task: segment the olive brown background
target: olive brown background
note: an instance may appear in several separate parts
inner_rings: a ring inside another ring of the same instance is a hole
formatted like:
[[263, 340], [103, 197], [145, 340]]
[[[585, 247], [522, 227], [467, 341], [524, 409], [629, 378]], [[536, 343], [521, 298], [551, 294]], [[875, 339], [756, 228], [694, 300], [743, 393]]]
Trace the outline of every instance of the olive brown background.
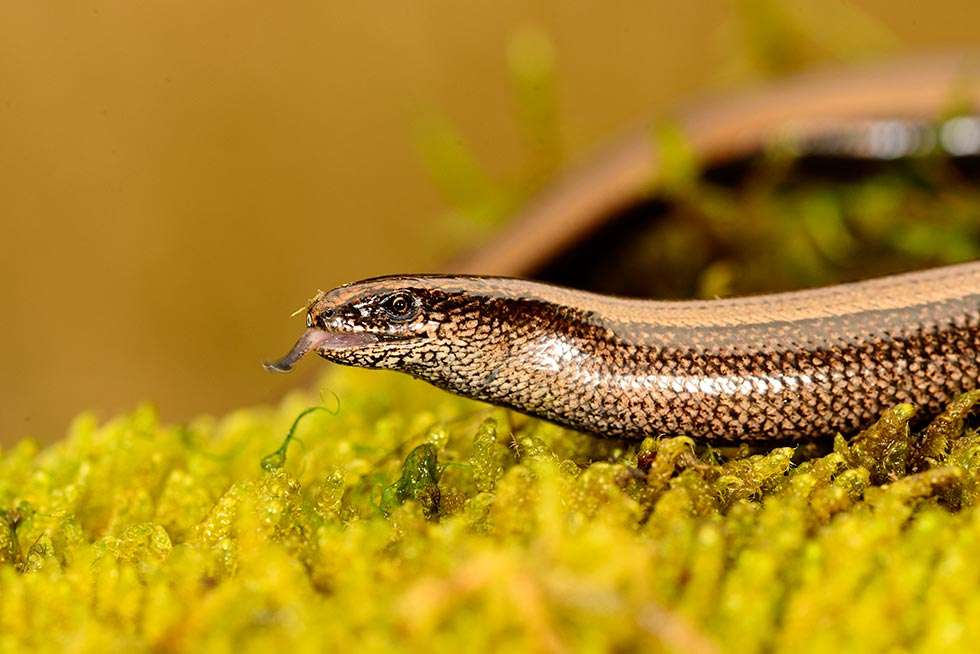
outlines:
[[[305, 378], [269, 376], [258, 364], [288, 347], [303, 325], [289, 314], [317, 289], [375, 274], [438, 269], [466, 230], [441, 188], [425, 143], [432, 133], [481, 163], [489, 180], [517, 180], [536, 155], [546, 171], [579, 161], [611, 135], [701, 94], [840, 60], [963, 47], [980, 43], [980, 6], [974, 0], [937, 0], [926, 6], [889, 0], [570, 2], [470, 2], [429, 0], [407, 3], [195, 1], [115, 2], [5, 2], [0, 9], [0, 406], [0, 443], [29, 435], [48, 442], [62, 434], [70, 417], [87, 408], [106, 416], [150, 399], [170, 421], [275, 398]], [[522, 128], [520, 67], [547, 68], [544, 118], [550, 137], [537, 139]], [[302, 365], [307, 377], [321, 365], [309, 360]]]

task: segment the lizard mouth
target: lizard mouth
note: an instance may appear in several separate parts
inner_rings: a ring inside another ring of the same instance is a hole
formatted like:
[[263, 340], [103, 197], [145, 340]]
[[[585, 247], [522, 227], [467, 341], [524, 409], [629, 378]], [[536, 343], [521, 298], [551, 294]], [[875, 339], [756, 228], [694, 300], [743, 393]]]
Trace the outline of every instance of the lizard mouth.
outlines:
[[378, 336], [364, 332], [327, 331], [315, 328], [311, 328], [306, 330], [287, 354], [275, 361], [263, 363], [263, 367], [267, 370], [275, 372], [286, 373], [290, 372], [298, 360], [310, 351], [314, 351], [320, 354], [345, 350], [363, 346], [378, 342]]

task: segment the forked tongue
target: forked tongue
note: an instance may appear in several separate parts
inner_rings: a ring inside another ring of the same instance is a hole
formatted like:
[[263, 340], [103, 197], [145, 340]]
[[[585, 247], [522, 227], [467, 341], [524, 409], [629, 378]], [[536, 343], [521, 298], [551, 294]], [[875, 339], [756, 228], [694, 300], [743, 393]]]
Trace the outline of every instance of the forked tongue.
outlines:
[[312, 328], [306, 330], [288, 353], [276, 361], [263, 363], [263, 367], [267, 370], [275, 372], [286, 373], [290, 372], [296, 363], [300, 359], [311, 350], [320, 350], [343, 349], [367, 344], [377, 340], [375, 336], [362, 332], [333, 332]]

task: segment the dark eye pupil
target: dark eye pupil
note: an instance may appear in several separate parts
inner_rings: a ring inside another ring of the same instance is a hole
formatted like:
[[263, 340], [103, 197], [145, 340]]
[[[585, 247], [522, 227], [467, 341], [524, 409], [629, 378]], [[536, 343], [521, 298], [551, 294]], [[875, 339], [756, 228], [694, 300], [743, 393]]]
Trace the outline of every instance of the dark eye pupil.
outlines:
[[387, 297], [383, 304], [386, 311], [394, 318], [404, 318], [409, 317], [412, 312], [413, 304], [410, 298], [403, 295], [395, 295]]

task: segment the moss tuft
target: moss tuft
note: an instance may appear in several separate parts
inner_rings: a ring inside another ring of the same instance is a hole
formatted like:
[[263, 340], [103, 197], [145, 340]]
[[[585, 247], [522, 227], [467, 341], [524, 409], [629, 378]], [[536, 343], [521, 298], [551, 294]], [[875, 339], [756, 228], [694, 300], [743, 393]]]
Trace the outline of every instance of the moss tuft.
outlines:
[[388, 515], [391, 509], [410, 500], [417, 502], [427, 518], [434, 518], [438, 515], [441, 497], [436, 449], [431, 443], [424, 443], [414, 448], [405, 459], [399, 480], [385, 489], [382, 498], [381, 508], [384, 514]]

